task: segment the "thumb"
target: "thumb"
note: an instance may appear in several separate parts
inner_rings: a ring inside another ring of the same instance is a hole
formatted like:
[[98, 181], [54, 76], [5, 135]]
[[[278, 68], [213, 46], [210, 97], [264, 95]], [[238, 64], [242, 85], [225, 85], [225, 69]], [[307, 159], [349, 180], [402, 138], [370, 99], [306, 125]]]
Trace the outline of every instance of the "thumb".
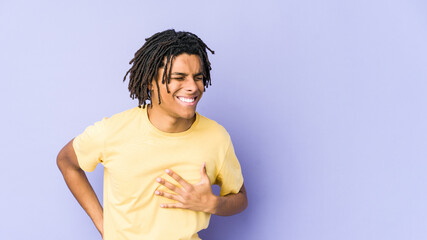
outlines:
[[206, 178], [207, 177], [206, 168], [206, 162], [203, 162], [202, 166], [201, 167], [201, 174], [202, 178]]

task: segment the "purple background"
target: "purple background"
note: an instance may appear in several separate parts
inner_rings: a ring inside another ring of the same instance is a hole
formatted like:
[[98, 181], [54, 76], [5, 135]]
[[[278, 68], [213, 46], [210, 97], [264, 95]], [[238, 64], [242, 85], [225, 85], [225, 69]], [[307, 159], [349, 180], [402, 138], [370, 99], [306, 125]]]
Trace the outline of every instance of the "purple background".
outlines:
[[[128, 62], [147, 37], [156, 32], [171, 28], [195, 32], [217, 53], [211, 56], [213, 84], [207, 90], [197, 112], [219, 122], [229, 131], [242, 166], [250, 205], [245, 212], [231, 217], [212, 217], [210, 227], [199, 235], [204, 239], [289, 239], [294, 240], [427, 239], [427, 104], [427, 3], [421, 0], [343, 1], [334, 0], [254, 1], [55, 1], [0, 1], [1, 125], [1, 158], [0, 239], [99, 239], [99, 235], [89, 218], [68, 190], [55, 163], [57, 153], [66, 143], [96, 121], [137, 105], [137, 101], [131, 99], [122, 78], [129, 67]], [[102, 164], [88, 176], [98, 195], [102, 197]]]

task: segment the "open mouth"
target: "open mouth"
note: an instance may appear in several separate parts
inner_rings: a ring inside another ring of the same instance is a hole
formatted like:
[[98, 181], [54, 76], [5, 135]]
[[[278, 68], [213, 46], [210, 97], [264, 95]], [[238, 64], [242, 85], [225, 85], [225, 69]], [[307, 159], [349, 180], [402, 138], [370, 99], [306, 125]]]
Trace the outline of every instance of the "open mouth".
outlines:
[[191, 98], [178, 96], [177, 98], [182, 102], [187, 104], [191, 104], [195, 102], [197, 98], [197, 97], [198, 96], [194, 97]]
[[192, 97], [185, 97], [184, 97], [179, 96], [175, 98], [178, 98], [179, 101], [185, 105], [194, 105], [196, 104], [196, 100], [198, 96]]

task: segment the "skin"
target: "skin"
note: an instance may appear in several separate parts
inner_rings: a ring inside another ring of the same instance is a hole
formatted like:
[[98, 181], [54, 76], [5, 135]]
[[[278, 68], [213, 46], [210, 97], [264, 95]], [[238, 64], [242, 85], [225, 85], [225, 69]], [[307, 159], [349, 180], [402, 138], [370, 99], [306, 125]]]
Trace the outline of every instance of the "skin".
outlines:
[[[152, 105], [147, 106], [148, 116], [151, 123], [161, 131], [173, 133], [185, 131], [190, 128], [196, 117], [195, 113], [197, 104], [201, 98], [204, 90], [200, 58], [196, 55], [182, 54], [175, 57], [173, 63], [171, 79], [168, 85], [170, 93], [167, 93], [165, 84], [161, 84], [161, 77], [163, 74], [163, 69], [159, 69], [158, 78], [160, 90], [161, 104], [158, 104], [157, 87], [154, 80], [150, 86], [153, 100]], [[159, 191], [152, 193], [159, 197], [163, 197], [175, 200], [177, 202], [170, 204], [162, 204], [158, 207], [169, 208], [182, 208], [197, 211], [201, 211], [223, 216], [233, 215], [243, 211], [247, 206], [248, 203], [244, 183], [238, 193], [225, 196], [217, 196], [212, 193], [211, 184], [206, 172], [204, 163], [200, 168], [201, 179], [199, 183], [193, 185], [189, 183], [178, 174], [170, 169], [164, 169], [179, 185], [176, 185], [161, 178], [155, 180], [177, 194], [171, 194]], [[57, 157], [57, 165], [61, 172], [68, 187], [76, 199], [92, 220], [103, 238], [103, 209], [94, 191], [87, 178], [85, 173], [80, 167], [73, 146], [73, 139], [62, 148]], [[195, 103], [190, 105], [181, 102], [177, 96], [186, 97], [196, 97]]]
[[[199, 56], [186, 54], [184, 53], [175, 57], [172, 65], [171, 78], [168, 84], [169, 93], [167, 93], [165, 84], [161, 84], [162, 68], [158, 73], [158, 78], [161, 101], [158, 105], [157, 86], [154, 81], [151, 84], [152, 101], [153, 107], [148, 106], [148, 115], [151, 123], [159, 129], [165, 132], [181, 132], [190, 128], [195, 119], [195, 115], [197, 104], [201, 99], [203, 94], [204, 89], [201, 62]], [[181, 185], [178, 186], [161, 178], [155, 180], [177, 194], [170, 194], [166, 192], [156, 191], [155, 195], [164, 197], [175, 200], [177, 203], [169, 204], [161, 204], [160, 207], [167, 208], [181, 208], [201, 211], [223, 216], [233, 215], [243, 211], [248, 204], [244, 183], [237, 194], [232, 194], [222, 197], [213, 194], [210, 181], [206, 173], [205, 166], [201, 165], [201, 178], [200, 182], [194, 185], [190, 184], [177, 173], [169, 169], [164, 170]], [[179, 100], [178, 96], [187, 97], [196, 97], [194, 104], [189, 106]]]
[[[163, 75], [163, 68], [158, 70], [158, 77], [157, 81], [159, 81], [161, 104], [159, 104], [158, 99], [157, 86], [153, 80], [150, 86], [152, 103], [152, 107], [148, 104], [148, 116], [151, 123], [157, 128], [162, 131], [172, 133], [181, 132], [190, 128], [196, 117], [195, 115], [197, 103], [199, 102], [203, 94], [204, 89], [203, 80], [203, 76], [201, 70], [201, 65], [199, 57], [196, 55], [181, 54], [174, 59], [172, 66], [170, 81], [168, 85], [170, 93], [167, 93], [166, 86], [165, 84], [161, 84], [161, 78]], [[186, 97], [188, 98], [197, 97], [193, 105], [189, 105], [179, 100], [178, 97]]]
[[103, 210], [101, 205], [93, 189], [88, 180], [84, 171], [80, 167], [73, 146], [73, 139], [64, 146], [59, 153], [57, 157], [57, 165], [60, 170], [67, 185], [70, 190], [79, 203], [92, 220], [103, 238]]

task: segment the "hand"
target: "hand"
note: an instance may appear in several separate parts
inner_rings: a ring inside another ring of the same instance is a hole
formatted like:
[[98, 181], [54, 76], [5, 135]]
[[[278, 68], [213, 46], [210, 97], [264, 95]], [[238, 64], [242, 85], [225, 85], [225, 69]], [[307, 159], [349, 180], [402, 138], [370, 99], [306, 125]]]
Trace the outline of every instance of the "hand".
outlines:
[[200, 211], [210, 213], [214, 213], [216, 207], [217, 201], [217, 196], [212, 193], [210, 181], [205, 169], [206, 163], [203, 163], [201, 169], [201, 179], [199, 183], [193, 185], [184, 180], [181, 176], [169, 169], [164, 170], [183, 187], [181, 188], [161, 178], [157, 178], [157, 182], [158, 182], [169, 189], [177, 194], [173, 194], [157, 190], [154, 194], [178, 201], [176, 203], [164, 204], [159, 205], [163, 208], [179, 208], [188, 209], [196, 211]]
[[104, 232], [103, 231], [103, 218], [102, 221], [96, 226], [98, 230], [101, 235], [101, 239], [105, 239], [103, 237]]

